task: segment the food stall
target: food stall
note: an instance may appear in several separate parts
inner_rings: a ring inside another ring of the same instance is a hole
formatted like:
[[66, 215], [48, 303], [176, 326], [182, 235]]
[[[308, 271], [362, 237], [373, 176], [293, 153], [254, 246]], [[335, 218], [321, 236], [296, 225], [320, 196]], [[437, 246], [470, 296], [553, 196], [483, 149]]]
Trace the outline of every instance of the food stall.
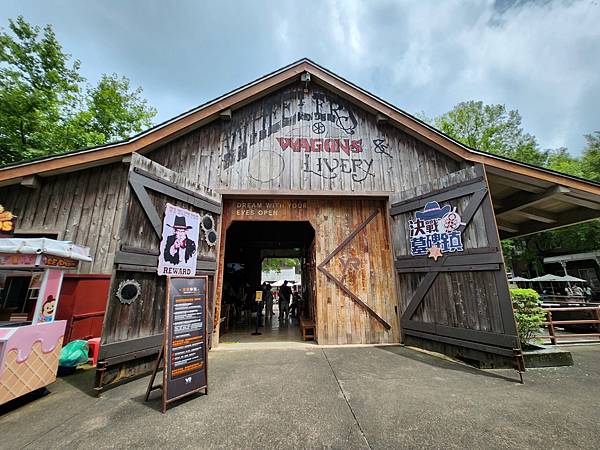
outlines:
[[[43, 238], [32, 239], [0, 238], [0, 280], [2, 288], [0, 292], [0, 381], [0, 405], [22, 395], [44, 387], [55, 381], [66, 323], [64, 320], [54, 320], [57, 308], [64, 272], [77, 269], [81, 261], [91, 262], [89, 248], [76, 245], [70, 242]], [[12, 289], [12, 284], [6, 280], [18, 280], [17, 286], [27, 285], [27, 289]]]

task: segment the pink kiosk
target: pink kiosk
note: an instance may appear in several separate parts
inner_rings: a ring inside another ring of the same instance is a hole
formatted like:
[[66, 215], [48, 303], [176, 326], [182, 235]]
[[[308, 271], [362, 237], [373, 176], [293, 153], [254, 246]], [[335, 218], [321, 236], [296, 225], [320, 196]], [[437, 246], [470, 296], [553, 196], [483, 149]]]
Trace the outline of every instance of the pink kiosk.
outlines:
[[55, 381], [66, 324], [64, 320], [54, 320], [65, 270], [77, 270], [80, 261], [91, 262], [89, 248], [75, 245], [71, 242], [48, 239], [23, 239], [9, 238], [0, 240], [0, 273], [30, 275], [32, 285], [37, 291], [37, 298], [33, 312], [32, 320], [23, 320], [22, 315], [0, 323], [0, 405], [25, 394], [44, 387]]

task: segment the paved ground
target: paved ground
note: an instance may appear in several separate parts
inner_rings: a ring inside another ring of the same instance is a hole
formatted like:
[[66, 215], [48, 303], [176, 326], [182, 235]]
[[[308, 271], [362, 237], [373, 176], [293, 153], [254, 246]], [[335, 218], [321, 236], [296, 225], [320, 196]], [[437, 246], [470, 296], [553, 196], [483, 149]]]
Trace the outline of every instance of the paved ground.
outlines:
[[252, 448], [374, 448], [541, 448], [600, 448], [600, 347], [572, 347], [576, 367], [528, 370], [525, 386], [514, 382], [516, 375], [513, 371], [480, 371], [403, 347], [326, 348], [305, 347], [210, 352], [209, 361], [210, 393], [173, 406], [165, 416], [158, 412], [159, 402], [143, 403], [147, 377], [107, 392], [98, 400], [87, 393], [93, 377], [91, 371], [61, 379], [51, 387], [52, 393], [0, 416], [0, 448]]

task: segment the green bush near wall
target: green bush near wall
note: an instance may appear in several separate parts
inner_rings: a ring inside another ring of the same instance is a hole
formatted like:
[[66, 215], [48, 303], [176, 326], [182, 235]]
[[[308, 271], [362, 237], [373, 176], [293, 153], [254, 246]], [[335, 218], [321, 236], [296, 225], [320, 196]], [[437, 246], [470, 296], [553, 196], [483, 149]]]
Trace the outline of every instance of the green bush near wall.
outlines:
[[526, 347], [532, 345], [535, 336], [539, 334], [544, 321], [546, 320], [546, 311], [539, 306], [539, 295], [534, 289], [510, 289], [511, 296], [515, 318], [517, 322], [518, 332], [522, 347]]

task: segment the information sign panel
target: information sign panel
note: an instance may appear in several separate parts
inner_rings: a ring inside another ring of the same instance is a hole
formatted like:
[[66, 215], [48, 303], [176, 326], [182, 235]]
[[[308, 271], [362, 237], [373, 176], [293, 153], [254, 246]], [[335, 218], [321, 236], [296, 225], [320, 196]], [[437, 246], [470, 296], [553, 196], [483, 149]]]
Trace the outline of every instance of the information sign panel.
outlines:
[[166, 304], [163, 383], [163, 411], [167, 403], [207, 388], [207, 335], [206, 331], [208, 276], [188, 278], [168, 278], [167, 287], [168, 291]]

